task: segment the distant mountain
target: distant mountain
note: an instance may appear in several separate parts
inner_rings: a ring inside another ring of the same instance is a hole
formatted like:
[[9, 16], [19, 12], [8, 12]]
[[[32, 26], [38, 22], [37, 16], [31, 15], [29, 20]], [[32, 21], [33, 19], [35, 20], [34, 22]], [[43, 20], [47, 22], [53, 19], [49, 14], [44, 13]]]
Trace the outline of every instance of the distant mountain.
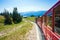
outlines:
[[36, 16], [40, 16], [45, 15], [43, 14], [47, 11], [38, 11], [36, 12], [21, 12], [20, 14], [23, 16], [29, 16], [33, 15]]

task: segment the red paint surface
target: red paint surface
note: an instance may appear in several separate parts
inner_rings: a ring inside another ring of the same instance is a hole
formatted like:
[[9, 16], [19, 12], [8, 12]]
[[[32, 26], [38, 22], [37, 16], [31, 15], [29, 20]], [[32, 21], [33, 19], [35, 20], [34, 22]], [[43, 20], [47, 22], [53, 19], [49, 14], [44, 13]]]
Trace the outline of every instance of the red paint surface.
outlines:
[[[50, 29], [47, 25], [46, 27], [43, 23], [42, 28], [42, 30], [45, 36], [46, 40], [59, 40], [60, 38], [60, 36], [59, 36], [51, 30]], [[37, 23], [41, 29], [40, 24], [38, 21]]]

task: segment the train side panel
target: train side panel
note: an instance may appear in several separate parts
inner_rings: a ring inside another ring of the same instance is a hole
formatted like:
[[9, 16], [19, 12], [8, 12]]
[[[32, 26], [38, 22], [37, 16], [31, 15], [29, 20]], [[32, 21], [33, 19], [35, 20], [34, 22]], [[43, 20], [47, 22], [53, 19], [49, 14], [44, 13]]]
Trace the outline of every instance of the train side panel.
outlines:
[[43, 23], [41, 27], [41, 22], [39, 21], [37, 21], [38, 26], [42, 29], [43, 32], [46, 39], [47, 40], [60, 40], [60, 38], [53, 32], [52, 31], [49, 27], [44, 25]]

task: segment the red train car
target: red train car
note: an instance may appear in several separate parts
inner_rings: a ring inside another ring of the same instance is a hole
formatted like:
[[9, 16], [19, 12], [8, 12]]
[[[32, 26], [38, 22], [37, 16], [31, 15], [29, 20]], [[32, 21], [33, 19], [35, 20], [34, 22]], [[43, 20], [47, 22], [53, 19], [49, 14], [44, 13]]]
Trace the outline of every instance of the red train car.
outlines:
[[51, 8], [42, 16], [38, 18], [37, 19], [36, 21], [38, 25], [42, 30], [45, 36], [46, 40], [60, 40], [60, 1], [59, 1]]

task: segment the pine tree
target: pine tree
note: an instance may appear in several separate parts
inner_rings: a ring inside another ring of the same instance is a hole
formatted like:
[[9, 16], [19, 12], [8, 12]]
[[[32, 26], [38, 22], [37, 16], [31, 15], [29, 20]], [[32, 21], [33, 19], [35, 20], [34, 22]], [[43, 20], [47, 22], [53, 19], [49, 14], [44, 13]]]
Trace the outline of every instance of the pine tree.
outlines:
[[14, 8], [13, 13], [13, 15], [12, 19], [13, 17], [13, 22], [16, 23], [18, 23], [22, 21], [22, 18], [19, 13], [18, 14], [17, 8]]
[[4, 24], [7, 25], [8, 24], [12, 24], [12, 20], [11, 20], [9, 12], [6, 10], [3, 12], [5, 19]]

